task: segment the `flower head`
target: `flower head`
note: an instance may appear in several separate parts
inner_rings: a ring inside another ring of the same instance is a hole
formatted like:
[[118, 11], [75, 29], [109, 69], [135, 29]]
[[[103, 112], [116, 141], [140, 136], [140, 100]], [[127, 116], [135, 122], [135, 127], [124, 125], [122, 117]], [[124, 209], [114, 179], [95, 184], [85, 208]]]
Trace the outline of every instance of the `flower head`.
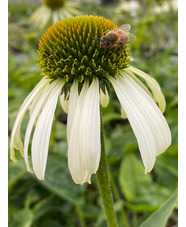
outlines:
[[[151, 171], [155, 162], [156, 156], [162, 153], [167, 149], [171, 142], [171, 136], [169, 127], [162, 113], [165, 108], [165, 99], [157, 82], [147, 74], [129, 65], [130, 58], [127, 43], [117, 43], [117, 45], [107, 48], [102, 48], [100, 44], [100, 38], [104, 35], [106, 31], [118, 28], [114, 23], [102, 17], [90, 16], [82, 16], [84, 17], [68, 18], [55, 24], [48, 29], [41, 39], [39, 45], [39, 61], [44, 77], [26, 99], [19, 112], [12, 132], [11, 143], [11, 158], [16, 161], [14, 148], [20, 150], [25, 159], [28, 171], [32, 171], [29, 163], [28, 154], [28, 147], [31, 134], [36, 121], [35, 130], [33, 136], [31, 149], [33, 170], [39, 179], [44, 179], [46, 165], [48, 152], [49, 141], [52, 125], [53, 118], [59, 95], [60, 97], [60, 103], [65, 112], [68, 112], [67, 131], [68, 153], [68, 164], [73, 180], [77, 183], [82, 184], [85, 182], [90, 182], [90, 176], [98, 170], [101, 152], [100, 131], [100, 104], [104, 107], [108, 106], [109, 98], [109, 87], [112, 85], [121, 104], [122, 116], [127, 117], [137, 139], [146, 173]], [[21, 124], [26, 111], [31, 105], [30, 118], [25, 135], [24, 146], [21, 140], [20, 135]], [[139, 77], [143, 78], [148, 84], [150, 92], [138, 78]]]
[[99, 81], [104, 82], [107, 74], [114, 76], [118, 73], [119, 69], [125, 68], [128, 66], [129, 56], [127, 49], [120, 45], [119, 45], [114, 48], [105, 50], [101, 48], [99, 39], [103, 36], [104, 32], [108, 30], [112, 30], [117, 27], [115, 24], [105, 18], [92, 16], [87, 16], [83, 17], [69, 18], [57, 23], [49, 28], [45, 34], [44, 34], [39, 43], [39, 55], [40, 65], [42, 69], [42, 74], [47, 76], [47, 78], [61, 78], [65, 80], [69, 88], [76, 78], [81, 84], [86, 80], [92, 81], [93, 77], [97, 77]]

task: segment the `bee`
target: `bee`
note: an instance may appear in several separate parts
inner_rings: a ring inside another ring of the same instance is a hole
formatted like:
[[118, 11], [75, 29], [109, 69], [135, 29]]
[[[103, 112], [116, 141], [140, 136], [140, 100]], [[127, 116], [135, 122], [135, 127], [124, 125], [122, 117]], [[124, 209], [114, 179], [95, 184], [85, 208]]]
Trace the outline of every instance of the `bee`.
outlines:
[[115, 47], [119, 44], [121, 44], [123, 45], [127, 43], [134, 42], [136, 39], [135, 35], [134, 35], [130, 33], [129, 32], [131, 28], [132, 27], [128, 24], [123, 24], [118, 28], [104, 32], [104, 35], [101, 37], [100, 42], [100, 47], [103, 49], [110, 49]]

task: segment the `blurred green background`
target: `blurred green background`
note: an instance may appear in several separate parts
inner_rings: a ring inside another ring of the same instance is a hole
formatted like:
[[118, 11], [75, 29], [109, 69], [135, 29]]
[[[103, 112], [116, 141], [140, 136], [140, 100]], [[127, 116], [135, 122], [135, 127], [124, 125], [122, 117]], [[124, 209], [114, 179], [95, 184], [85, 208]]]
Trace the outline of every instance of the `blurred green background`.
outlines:
[[[131, 64], [153, 76], [159, 83], [165, 96], [167, 104], [165, 115], [172, 132], [172, 144], [166, 152], [158, 157], [153, 172], [145, 175], [136, 140], [128, 121], [120, 118], [120, 105], [114, 93], [111, 94], [111, 101], [108, 107], [103, 110], [103, 120], [105, 131], [106, 152], [111, 176], [111, 183], [113, 192], [114, 204], [120, 227], [124, 226], [123, 222], [125, 209], [131, 227], [144, 226], [170, 227], [177, 226], [177, 205], [170, 205], [168, 214], [163, 213], [162, 206], [172, 195], [177, 187], [177, 77], [177, 1], [155, 0], [143, 0], [129, 1], [109, 0], [93, 1], [84, 0], [76, 1], [79, 5], [79, 10], [84, 14], [98, 15], [103, 16], [111, 20], [119, 26], [127, 22], [132, 25], [131, 33], [136, 34], [137, 40], [129, 46], [134, 60]], [[51, 138], [45, 181], [39, 181], [34, 174], [28, 173], [22, 158], [17, 151], [18, 163], [13, 163], [9, 158], [9, 227], [60, 227], [65, 226], [70, 227], [79, 226], [86, 227], [105, 227], [106, 223], [96, 181], [96, 177], [92, 175], [92, 184], [76, 185], [73, 181], [69, 173], [67, 162], [66, 121], [67, 117], [58, 105], [55, 116]], [[37, 65], [37, 48], [39, 39], [45, 31], [34, 27], [29, 21], [31, 14], [41, 5], [41, 1], [26, 0], [22, 1], [9, 0], [9, 89], [8, 93], [9, 101], [9, 137], [11, 133], [12, 127], [21, 104], [28, 94], [41, 78], [40, 69]], [[152, 213], [156, 215], [159, 208], [162, 213], [163, 224], [144, 225], [145, 221]], [[29, 115], [27, 115], [23, 123], [22, 132], [23, 137], [27, 124]]]

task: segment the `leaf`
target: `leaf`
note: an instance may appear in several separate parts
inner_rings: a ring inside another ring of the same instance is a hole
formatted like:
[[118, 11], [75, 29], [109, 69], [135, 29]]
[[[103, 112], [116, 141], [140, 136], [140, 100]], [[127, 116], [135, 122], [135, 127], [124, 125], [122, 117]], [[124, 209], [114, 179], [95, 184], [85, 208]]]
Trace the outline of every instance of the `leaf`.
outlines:
[[117, 158], [117, 161], [121, 160], [121, 159], [123, 155], [124, 148], [127, 146], [133, 146], [137, 147], [136, 140], [134, 134], [131, 129], [130, 125], [126, 124], [128, 125], [118, 125], [115, 129], [111, 134], [109, 137], [110, 142], [110, 146], [107, 154], [114, 156]]
[[121, 120], [122, 119], [120, 114], [115, 113], [111, 112], [113, 113], [104, 114], [103, 117], [103, 124], [106, 124], [112, 121], [117, 120]]
[[66, 203], [60, 199], [55, 195], [53, 194], [47, 197], [42, 200], [38, 200], [36, 204], [32, 208], [32, 210], [34, 214], [34, 222], [38, 221], [36, 220], [40, 221], [43, 216], [47, 216], [47, 214], [50, 214], [55, 212], [59, 212], [63, 213], [64, 216], [65, 212], [67, 215], [70, 211], [70, 210], [73, 206], [73, 204], [67, 203]]
[[131, 202], [126, 204], [129, 209], [135, 211], [153, 211], [159, 207], [165, 200], [169, 198], [173, 191], [175, 187], [174, 188], [170, 187], [169, 188], [165, 185], [158, 182], [154, 182], [151, 177], [153, 175], [152, 173], [144, 174], [144, 167], [140, 159], [138, 159], [132, 151], [137, 151], [136, 147], [133, 145], [128, 145], [125, 150], [123, 161], [122, 161], [119, 173], [119, 182], [124, 196], [125, 196], [126, 200]]
[[156, 166], [154, 167], [163, 168], [163, 171], [165, 171], [165, 170], [171, 173], [177, 178], [178, 176], [178, 145], [174, 144], [167, 149], [165, 153], [164, 153], [160, 156], [157, 157]]
[[10, 190], [15, 183], [28, 171], [25, 170], [27, 169], [23, 167], [23, 161], [19, 161], [19, 163], [14, 163], [12, 160], [9, 164], [8, 169], [9, 174], [8, 175], [8, 190]]
[[139, 194], [139, 190], [142, 184], [151, 184], [152, 182], [151, 178], [149, 174], [144, 174], [144, 168], [142, 165], [142, 164], [133, 153], [126, 153], [124, 157], [120, 168], [119, 177], [119, 182], [124, 195], [126, 196], [127, 200], [132, 201], [133, 201], [137, 194], [138, 195]]
[[30, 227], [32, 226], [33, 216], [34, 218], [33, 212], [29, 209], [25, 208], [25, 209], [20, 210], [16, 212], [15, 213], [13, 218], [9, 225], [9, 227], [13, 227], [17, 226], [22, 227]]
[[178, 191], [176, 190], [170, 198], [156, 211], [143, 222], [140, 226], [141, 227], [165, 227], [168, 220], [174, 208], [175, 204], [177, 201]]
[[65, 200], [74, 204], [79, 204], [83, 203], [83, 194], [85, 190], [86, 185], [79, 185], [75, 184], [70, 175], [67, 163], [67, 161], [61, 154], [57, 153], [53, 153], [49, 152], [49, 154], [46, 173], [45, 174], [45, 179], [44, 181], [40, 181], [46, 188], [57, 195], [61, 198]]

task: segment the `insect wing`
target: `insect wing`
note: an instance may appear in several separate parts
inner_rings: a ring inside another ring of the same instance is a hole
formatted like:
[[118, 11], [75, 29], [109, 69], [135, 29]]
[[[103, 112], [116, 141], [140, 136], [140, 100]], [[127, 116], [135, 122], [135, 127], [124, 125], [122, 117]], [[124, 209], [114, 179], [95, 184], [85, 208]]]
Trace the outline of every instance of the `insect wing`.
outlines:
[[128, 34], [129, 38], [129, 42], [134, 42], [136, 40], [136, 36], [130, 33]]
[[129, 24], [124, 24], [122, 25], [118, 28], [127, 32], [129, 32], [131, 28], [131, 25]]

